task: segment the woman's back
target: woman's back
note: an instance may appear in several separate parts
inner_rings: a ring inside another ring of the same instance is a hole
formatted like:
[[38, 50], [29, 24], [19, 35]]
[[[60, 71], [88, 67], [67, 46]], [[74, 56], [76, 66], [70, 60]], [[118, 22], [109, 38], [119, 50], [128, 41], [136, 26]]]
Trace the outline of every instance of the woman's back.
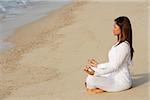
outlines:
[[132, 79], [130, 74], [129, 65], [131, 64], [131, 60], [130, 47], [128, 42], [126, 41], [123, 42], [118, 45], [116, 43], [111, 49], [109, 52], [109, 64], [110, 62], [112, 66], [113, 64], [115, 68], [116, 66], [116, 71], [112, 72], [110, 76], [113, 77], [114, 77], [115, 81], [118, 85], [120, 84], [122, 89], [123, 85], [127, 86], [128, 84], [129, 88], [132, 84]]

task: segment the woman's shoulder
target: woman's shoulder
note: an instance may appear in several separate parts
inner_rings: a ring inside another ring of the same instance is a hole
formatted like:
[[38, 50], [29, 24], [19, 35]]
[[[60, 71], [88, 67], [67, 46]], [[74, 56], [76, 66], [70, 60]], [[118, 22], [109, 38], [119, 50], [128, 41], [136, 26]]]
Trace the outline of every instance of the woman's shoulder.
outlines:
[[124, 41], [118, 45], [123, 46], [130, 47], [130, 45], [128, 41]]
[[124, 41], [120, 43], [117, 41], [117, 43], [116, 41], [114, 45], [115, 47], [120, 46], [129, 46], [130, 45], [128, 41]]
[[122, 42], [118, 45], [117, 46], [118, 49], [122, 49], [125, 50], [130, 51], [130, 45], [128, 41], [124, 41]]

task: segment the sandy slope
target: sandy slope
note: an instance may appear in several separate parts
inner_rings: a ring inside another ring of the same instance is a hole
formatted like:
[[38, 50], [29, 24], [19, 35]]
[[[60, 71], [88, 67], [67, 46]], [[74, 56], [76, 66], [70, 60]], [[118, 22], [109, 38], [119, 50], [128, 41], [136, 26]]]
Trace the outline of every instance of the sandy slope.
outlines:
[[[148, 100], [148, 88], [149, 83], [148, 76], [149, 76], [148, 69], [148, 36], [147, 32], [148, 22], [148, 12], [147, 8], [148, 4], [147, 2], [98, 2], [75, 2], [67, 6], [62, 9], [55, 11], [51, 13], [47, 16], [37, 21], [22, 27], [17, 30], [14, 35], [8, 38], [8, 41], [15, 43], [16, 47], [9, 50], [0, 55], [1, 72], [0, 89], [0, 95], [2, 100], [92, 100], [103, 100], [107, 99], [116, 100], [131, 100], [131, 98], [137, 100]], [[133, 27], [134, 33], [134, 43], [135, 53], [133, 66], [131, 70], [134, 80], [134, 88], [126, 91], [114, 93], [104, 93], [95, 95], [87, 94], [84, 87], [84, 80], [86, 75], [83, 71], [83, 65], [87, 64], [87, 59], [93, 57], [97, 59], [101, 62], [107, 61], [107, 55], [108, 51], [113, 44], [116, 38], [112, 35], [111, 31], [114, 18], [115, 18], [121, 15], [126, 15], [131, 19]]]

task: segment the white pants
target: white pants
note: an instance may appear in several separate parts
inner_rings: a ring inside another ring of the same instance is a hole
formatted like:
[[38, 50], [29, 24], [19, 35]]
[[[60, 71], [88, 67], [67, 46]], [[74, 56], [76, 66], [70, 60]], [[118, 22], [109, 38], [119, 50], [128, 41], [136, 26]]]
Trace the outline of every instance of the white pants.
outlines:
[[115, 80], [113, 78], [109, 77], [107, 77], [103, 76], [99, 77], [88, 75], [88, 77], [86, 79], [86, 85], [88, 89], [99, 88], [101, 89], [109, 92], [118, 91], [118, 89], [116, 89], [120, 87], [115, 84]]

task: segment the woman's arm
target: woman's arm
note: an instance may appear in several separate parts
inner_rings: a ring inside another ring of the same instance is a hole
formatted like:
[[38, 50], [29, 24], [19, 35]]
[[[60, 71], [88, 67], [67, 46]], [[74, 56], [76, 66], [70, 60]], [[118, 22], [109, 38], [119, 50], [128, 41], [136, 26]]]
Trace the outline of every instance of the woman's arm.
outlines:
[[129, 48], [128, 44], [124, 43], [119, 44], [121, 45], [117, 45], [119, 46], [114, 49], [116, 50], [113, 50], [111, 58], [109, 58], [109, 62], [107, 63], [102, 64], [98, 64], [98, 66], [97, 67], [93, 67], [91, 68], [95, 71], [94, 75], [97, 76], [98, 76], [110, 73], [115, 71], [118, 70], [121, 65], [127, 56], [129, 52]]

